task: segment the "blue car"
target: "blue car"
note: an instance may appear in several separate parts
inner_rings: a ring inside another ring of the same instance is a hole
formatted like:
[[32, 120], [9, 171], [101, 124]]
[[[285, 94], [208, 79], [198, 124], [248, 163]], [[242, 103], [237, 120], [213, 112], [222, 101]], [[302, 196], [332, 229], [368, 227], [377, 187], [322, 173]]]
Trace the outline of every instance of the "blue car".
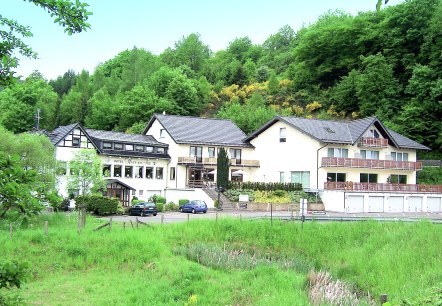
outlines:
[[192, 200], [183, 205], [179, 206], [180, 212], [191, 212], [194, 214], [198, 212], [201, 212], [206, 213], [208, 209], [206, 204], [204, 201], [200, 200]]

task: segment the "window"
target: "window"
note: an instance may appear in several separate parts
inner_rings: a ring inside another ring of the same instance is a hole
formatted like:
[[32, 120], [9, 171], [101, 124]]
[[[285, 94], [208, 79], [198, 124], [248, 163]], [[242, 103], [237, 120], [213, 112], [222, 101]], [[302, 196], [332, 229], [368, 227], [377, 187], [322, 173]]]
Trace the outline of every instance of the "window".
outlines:
[[327, 173], [327, 181], [330, 182], [345, 182], [346, 180], [346, 174], [344, 173]]
[[392, 152], [391, 155], [392, 159], [395, 161], [408, 161], [408, 153]]
[[215, 148], [213, 147], [209, 147], [208, 150], [208, 154], [209, 158], [215, 158]]
[[286, 142], [286, 128], [280, 128], [279, 137], [279, 142]]
[[135, 147], [135, 151], [140, 152], [144, 152], [144, 146], [140, 145], [136, 145]]
[[143, 196], [143, 190], [139, 190], [139, 196]]
[[360, 175], [360, 182], [363, 183], [377, 183], [378, 181], [378, 174], [374, 174], [362, 173]]
[[403, 184], [407, 184], [407, 176], [405, 175], [391, 174], [386, 182], [394, 184], [396, 183]]
[[131, 144], [126, 144], [125, 146], [125, 150], [132, 151], [133, 151], [133, 145]]
[[132, 190], [131, 192], [132, 196], [135, 196], [136, 194], [136, 190]]
[[111, 165], [104, 165], [103, 167], [103, 171], [102, 175], [105, 177], [110, 177], [111, 171]]
[[123, 144], [119, 143], [115, 143], [114, 145], [114, 149], [117, 150], [123, 150]]
[[198, 163], [201, 163], [202, 161], [202, 147], [198, 146], [199, 147], [194, 146], [190, 146], [190, 157], [195, 157], [195, 161]]
[[161, 147], [157, 147], [157, 153], [160, 154], [164, 154], [165, 152], [165, 148]]
[[122, 175], [122, 166], [120, 165], [115, 165], [114, 168], [114, 177], [121, 177]]
[[112, 149], [112, 143], [107, 142], [103, 142], [103, 149]]
[[156, 170], [156, 179], [163, 179], [163, 167], [157, 167]]
[[377, 130], [375, 129], [371, 129], [370, 131], [374, 139], [375, 138], [379, 138], [380, 135], [379, 134]]
[[165, 136], [165, 129], [160, 129], [160, 138], [164, 138]]
[[146, 146], [146, 152], [148, 153], [152, 153], [154, 150], [155, 149], [151, 146]]
[[143, 178], [143, 167], [141, 166], [136, 166], [135, 169], [135, 177], [138, 178]]
[[285, 183], [285, 173], [283, 172], [279, 172], [280, 176], [280, 183]]
[[176, 173], [175, 172], [175, 167], [171, 167], [170, 170], [170, 180], [175, 180]]
[[146, 176], [144, 176], [148, 179], [152, 179], [153, 177], [153, 167], [146, 167]]
[[75, 147], [80, 147], [80, 138], [74, 137], [73, 136], [72, 142], [72, 146]]
[[348, 149], [340, 148], [328, 148], [328, 157], [346, 158], [348, 158]]
[[362, 150], [360, 152], [363, 159], [374, 159], [379, 160], [379, 151]]
[[309, 188], [310, 186], [310, 172], [308, 171], [292, 171], [291, 174], [291, 183], [299, 183], [301, 184], [303, 188]]
[[230, 158], [235, 160], [236, 164], [241, 164], [241, 149], [230, 149]]
[[125, 177], [128, 178], [132, 178], [133, 176], [133, 166], [125, 166]]

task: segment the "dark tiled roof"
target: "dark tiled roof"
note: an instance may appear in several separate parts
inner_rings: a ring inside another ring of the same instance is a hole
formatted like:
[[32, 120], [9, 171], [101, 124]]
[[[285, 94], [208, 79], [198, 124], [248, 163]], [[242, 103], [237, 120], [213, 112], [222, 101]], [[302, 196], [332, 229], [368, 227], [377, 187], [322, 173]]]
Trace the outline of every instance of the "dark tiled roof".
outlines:
[[47, 132], [46, 134], [49, 138], [52, 144], [55, 145], [60, 141], [72, 130], [80, 124], [77, 123], [73, 123], [75, 124], [69, 124], [71, 125], [57, 127], [54, 131], [50, 132]]
[[154, 137], [146, 135], [136, 134], [128, 134], [119, 132], [109, 131], [98, 130], [86, 128], [86, 131], [92, 138], [107, 141], [105, 140], [112, 141], [118, 141], [126, 143], [150, 144], [154, 145], [163, 146], [167, 146], [167, 144], [159, 143]]
[[170, 156], [167, 154], [150, 153], [146, 152], [142, 152], [125, 150], [108, 150], [102, 149], [101, 152], [104, 155], [118, 156], [137, 157], [153, 158], [164, 159], [170, 159]]
[[202, 144], [226, 146], [238, 146], [243, 147], [250, 146], [250, 144], [244, 143], [243, 140], [246, 136], [243, 131], [236, 126], [232, 121], [224, 119], [215, 119], [184, 116], [166, 115], [155, 114], [152, 118], [145, 130], [145, 134], [156, 118], [166, 130], [176, 143], [195, 144]]
[[400, 134], [393, 131], [394, 130], [387, 129], [388, 131], [392, 136], [400, 148], [409, 148], [423, 150], [431, 150], [431, 149], [412, 140]]
[[371, 117], [350, 121], [332, 121], [294, 117], [277, 116], [247, 137], [244, 141], [250, 141], [279, 120], [283, 121], [304, 133], [305, 133], [321, 142], [328, 143], [355, 144], [359, 139], [367, 130], [370, 126], [375, 125], [383, 136], [391, 141], [390, 144], [399, 148], [404, 148], [425, 150], [429, 150], [429, 148], [395, 132], [384, 127], [382, 123], [375, 117]]

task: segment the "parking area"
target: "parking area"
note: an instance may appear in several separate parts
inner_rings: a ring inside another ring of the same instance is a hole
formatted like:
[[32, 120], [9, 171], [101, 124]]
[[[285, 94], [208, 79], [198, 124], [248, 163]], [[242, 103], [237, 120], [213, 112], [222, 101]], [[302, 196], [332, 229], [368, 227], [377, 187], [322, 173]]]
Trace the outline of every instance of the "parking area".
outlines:
[[[239, 218], [243, 219], [264, 218], [269, 218], [288, 220], [292, 219], [297, 220], [302, 220], [298, 213], [286, 211], [278, 211], [274, 212], [264, 211], [230, 210], [228, 211], [209, 211], [206, 213], [200, 213], [194, 214], [190, 213], [170, 212], [164, 212], [160, 213], [156, 216], [151, 215], [143, 217], [130, 216], [124, 215], [112, 216], [112, 221], [119, 222], [134, 223], [138, 220], [145, 223], [168, 223], [185, 222], [194, 220], [209, 219], [215, 220], [218, 218]], [[428, 213], [426, 212], [412, 213], [347, 213], [325, 212], [323, 213], [308, 213], [304, 216], [306, 221], [355, 221], [371, 219], [385, 221], [416, 221], [424, 219], [430, 220], [437, 223], [442, 223], [442, 213]], [[108, 221], [111, 217], [105, 217]]]

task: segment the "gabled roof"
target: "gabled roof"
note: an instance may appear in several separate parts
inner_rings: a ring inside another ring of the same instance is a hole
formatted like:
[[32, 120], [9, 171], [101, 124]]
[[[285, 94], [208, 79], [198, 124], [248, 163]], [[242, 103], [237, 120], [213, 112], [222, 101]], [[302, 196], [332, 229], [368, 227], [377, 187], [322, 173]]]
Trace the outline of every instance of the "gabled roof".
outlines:
[[128, 143], [150, 144], [155, 145], [160, 145], [167, 147], [168, 145], [157, 141], [155, 138], [149, 135], [133, 134], [128, 134], [119, 132], [109, 131], [98, 130], [86, 128], [86, 131], [92, 138], [100, 140], [118, 141]]
[[349, 144], [354, 145], [373, 124], [377, 128], [384, 138], [389, 139], [389, 143], [393, 146], [400, 148], [429, 150], [429, 148], [395, 132], [386, 128], [377, 117], [371, 117], [350, 121], [334, 121], [282, 116], [276, 116], [259, 129], [248, 136], [244, 141], [250, 141], [274, 124], [279, 121], [284, 122], [296, 129], [323, 143], [328, 143]]
[[133, 144], [150, 145], [158, 147], [163, 147], [167, 148], [169, 144], [158, 142], [154, 137], [146, 135], [136, 134], [127, 134], [119, 132], [90, 129], [84, 129], [79, 123], [76, 123], [65, 126], [61, 126], [55, 129], [54, 131], [45, 133], [49, 138], [52, 144], [55, 146], [69, 134], [73, 130], [77, 128], [82, 130], [86, 136], [100, 154], [104, 154], [116, 156], [144, 157], [170, 159], [169, 154], [160, 154], [152, 152], [143, 152], [124, 150], [117, 150], [103, 149], [101, 143], [107, 141]]
[[158, 120], [159, 122], [169, 134], [176, 143], [181, 144], [192, 144], [228, 146], [250, 147], [250, 144], [243, 142], [243, 140], [246, 136], [243, 131], [230, 120], [222, 119], [203, 118], [186, 116], [166, 115], [154, 114], [143, 133], [146, 134], [154, 122]]

